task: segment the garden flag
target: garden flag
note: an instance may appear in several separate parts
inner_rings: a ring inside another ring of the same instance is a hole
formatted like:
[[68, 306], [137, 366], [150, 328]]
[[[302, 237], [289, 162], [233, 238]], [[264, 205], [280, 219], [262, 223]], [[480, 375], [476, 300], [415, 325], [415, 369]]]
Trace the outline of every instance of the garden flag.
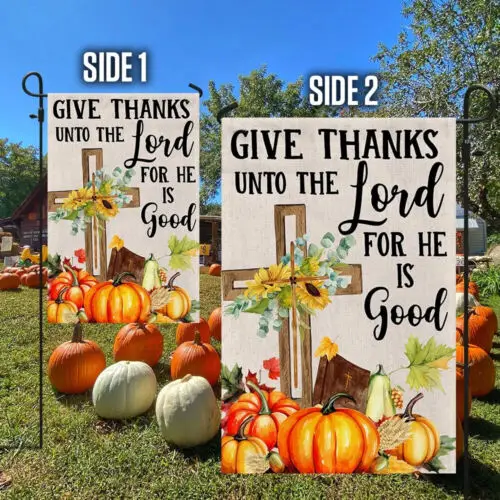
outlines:
[[[222, 471], [226, 473], [290, 472], [305, 473], [370, 473], [455, 472], [455, 397], [455, 121], [451, 119], [369, 119], [247, 118], [222, 120], [222, 253], [223, 270], [222, 371], [223, 406]], [[253, 447], [244, 447], [245, 439], [253, 440]]]
[[199, 96], [195, 93], [183, 94], [49, 94], [48, 147], [48, 215], [49, 268], [53, 277], [49, 289], [48, 321], [58, 323], [83, 321], [110, 323], [191, 321], [197, 317], [199, 286], [198, 248], [199, 244]]

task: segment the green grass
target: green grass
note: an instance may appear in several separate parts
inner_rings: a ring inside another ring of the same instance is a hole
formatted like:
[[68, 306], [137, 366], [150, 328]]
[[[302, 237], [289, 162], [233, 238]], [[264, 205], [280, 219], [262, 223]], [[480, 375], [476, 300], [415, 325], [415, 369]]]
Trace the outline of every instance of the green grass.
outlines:
[[[2, 292], [0, 296], [0, 442], [0, 470], [12, 478], [12, 485], [2, 493], [6, 498], [187, 498], [278, 498], [420, 499], [461, 498], [461, 474], [423, 479], [404, 476], [374, 476], [368, 475], [308, 477], [292, 475], [224, 476], [219, 473], [219, 438], [205, 446], [185, 452], [168, 447], [162, 440], [152, 411], [141, 417], [114, 427], [100, 422], [94, 411], [88, 395], [67, 397], [55, 394], [45, 376], [44, 395], [44, 449], [38, 450], [38, 340], [37, 291], [24, 289], [19, 292]], [[500, 485], [500, 391], [496, 389], [486, 399], [474, 401], [471, 422], [472, 485], [475, 498], [499, 499]], [[219, 278], [201, 275], [201, 312], [204, 317], [220, 302]], [[98, 342], [112, 363], [111, 348], [118, 326], [86, 325], [84, 331], [87, 337]], [[45, 363], [55, 346], [70, 338], [72, 328], [65, 325], [52, 325], [45, 329]], [[165, 356], [155, 371], [161, 388], [168, 380], [168, 354], [175, 348], [174, 331], [171, 327], [162, 327], [165, 339]], [[500, 360], [500, 338], [497, 336], [492, 354], [498, 367]], [[500, 296], [489, 300], [500, 316]]]

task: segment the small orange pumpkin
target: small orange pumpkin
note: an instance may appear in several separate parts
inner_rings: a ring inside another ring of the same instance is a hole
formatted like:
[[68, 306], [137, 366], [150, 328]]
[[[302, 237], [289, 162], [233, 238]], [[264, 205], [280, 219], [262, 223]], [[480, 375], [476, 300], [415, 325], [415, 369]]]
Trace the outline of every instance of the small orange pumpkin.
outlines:
[[196, 331], [194, 340], [184, 343], [177, 347], [172, 356], [171, 361], [171, 376], [172, 380], [180, 379], [189, 374], [204, 377], [212, 386], [216, 384], [219, 378], [221, 368], [221, 364], [219, 354], [211, 344], [201, 342], [199, 331]]
[[182, 323], [178, 323], [176, 331], [176, 342], [178, 346], [185, 342], [192, 341], [194, 340], [195, 334], [198, 331], [200, 334], [200, 338], [202, 343], [210, 343], [210, 329], [208, 324], [204, 318], [200, 318], [198, 322]]
[[335, 409], [335, 402], [342, 397], [353, 400], [351, 395], [340, 393], [332, 396], [322, 407], [307, 408], [292, 414], [281, 424], [278, 435], [278, 446], [280, 455], [289, 470], [304, 473], [340, 473], [367, 472], [378, 453], [380, 442], [380, 437], [374, 423], [364, 414], [354, 409], [343, 408]]
[[225, 427], [227, 434], [232, 435], [237, 433], [240, 427], [242, 422], [251, 417], [245, 431], [246, 435], [262, 439], [270, 450], [276, 446], [280, 425], [291, 415], [301, 409], [295, 401], [285, 396], [284, 392], [276, 391], [267, 392], [262, 390], [256, 385], [251, 382], [246, 383], [254, 392], [242, 394], [236, 402], [232, 404], [227, 414], [227, 419]]
[[217, 340], [221, 342], [221, 330], [222, 324], [221, 326], [222, 310], [220, 306], [212, 311], [210, 315], [208, 320], [208, 324], [210, 329], [211, 336]]
[[81, 324], [77, 323], [74, 329], [72, 340], [59, 345], [52, 353], [49, 359], [48, 366], [48, 377], [53, 387], [61, 393], [70, 394], [80, 394], [92, 388], [99, 374], [105, 369], [106, 365], [105, 355], [97, 344], [90, 340], [83, 340]]
[[[476, 312], [476, 308], [473, 308], [468, 311], [466, 315], [464, 314], [456, 318], [456, 329], [460, 332], [459, 336], [463, 336], [465, 318], [468, 317], [468, 340], [469, 344], [477, 345], [483, 349], [488, 353], [491, 352], [494, 334], [490, 323], [488, 319]], [[457, 341], [463, 344], [463, 338]]]
[[417, 401], [423, 398], [423, 394], [419, 393], [413, 398], [409, 402], [403, 414], [396, 416], [392, 418], [400, 418], [405, 420], [411, 422], [411, 436], [395, 449], [385, 451], [387, 454], [396, 456], [399, 460], [403, 460], [407, 463], [416, 467], [428, 462], [434, 458], [439, 450], [440, 446], [440, 436], [435, 426], [429, 419], [413, 413], [413, 408]]
[[174, 286], [174, 280], [181, 274], [177, 271], [169, 280], [165, 288], [171, 292], [167, 303], [155, 311], [168, 317], [173, 320], [178, 320], [184, 318], [189, 312], [191, 308], [191, 300], [186, 290], [178, 286]]
[[0, 276], [0, 291], [5, 290], [13, 290], [18, 288], [20, 284], [20, 277], [13, 273], [1, 273]]
[[236, 473], [241, 474], [256, 473], [256, 464], [266, 461], [268, 454], [268, 449], [264, 441], [257, 437], [249, 437], [245, 435], [244, 429], [250, 419], [246, 419], [240, 426], [237, 433], [234, 436], [228, 435], [223, 436], [221, 442], [221, 472], [228, 474]]
[[221, 273], [221, 265], [217, 263], [215, 263], [210, 266], [208, 274], [212, 276], [220, 277]]
[[114, 341], [113, 352], [115, 361], [142, 361], [152, 367], [158, 363], [163, 353], [163, 336], [158, 328], [153, 324], [135, 323], [131, 323], [122, 327], [117, 334]]
[[56, 299], [48, 301], [47, 310], [47, 319], [49, 323], [73, 323], [78, 313], [78, 308], [74, 303], [69, 301], [65, 301], [62, 297], [67, 289], [62, 289]]
[[[486, 396], [494, 389], [496, 377], [495, 365], [491, 357], [481, 348], [475, 345], [470, 344], [468, 347], [469, 377], [469, 381], [472, 397], [479, 397]], [[464, 345], [456, 345], [456, 362], [463, 364], [467, 362], [464, 358]]]
[[65, 271], [57, 276], [52, 282], [49, 291], [49, 297], [53, 299], [57, 297], [62, 288], [68, 288], [63, 298], [72, 302], [75, 303], [78, 308], [82, 308], [84, 304], [84, 296], [90, 289], [98, 283], [97, 279], [86, 271], [82, 270], [77, 272], [68, 266], [64, 266]]
[[149, 295], [143, 287], [133, 282], [122, 282], [123, 278], [128, 275], [136, 278], [133, 274], [128, 272], [124, 272], [115, 277], [115, 279], [100, 283], [90, 288], [84, 297], [84, 308], [89, 322], [106, 323], [125, 323], [144, 322], [149, 318], [151, 309], [151, 303]]

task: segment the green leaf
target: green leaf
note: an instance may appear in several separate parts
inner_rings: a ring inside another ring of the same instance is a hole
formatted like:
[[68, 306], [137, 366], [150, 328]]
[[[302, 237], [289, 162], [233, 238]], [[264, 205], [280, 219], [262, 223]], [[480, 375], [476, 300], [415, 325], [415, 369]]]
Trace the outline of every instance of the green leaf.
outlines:
[[192, 300], [191, 303], [191, 312], [195, 311], [199, 311], [200, 309], [200, 301], [198, 300]]
[[71, 220], [73, 221], [77, 219], [79, 215], [78, 211], [73, 211], [68, 213], [62, 218], [65, 220]]
[[231, 370], [225, 365], [223, 364], [221, 368], [221, 387], [228, 392], [224, 397], [224, 401], [225, 400], [229, 399], [239, 392], [244, 393], [244, 387], [242, 382], [243, 378], [242, 368], [239, 365], [235, 364]]
[[249, 313], [263, 314], [266, 311], [269, 304], [269, 299], [267, 298], [263, 298], [262, 300], [256, 303], [252, 306], [244, 310], [244, 312]]
[[443, 344], [438, 345], [432, 336], [425, 345], [421, 344], [417, 337], [410, 335], [405, 348], [405, 353], [410, 363], [409, 367], [409, 371], [406, 382], [413, 389], [417, 390], [424, 389], [431, 390], [438, 389], [444, 392], [441, 382], [440, 370], [446, 365], [448, 360], [452, 358], [456, 350]]
[[199, 244], [197, 241], [189, 239], [186, 235], [180, 241], [176, 235], [172, 235], [169, 239], [168, 246], [170, 250], [172, 255], [179, 254], [185, 254], [195, 249], [199, 249]]
[[308, 251], [308, 256], [311, 257], [315, 257], [321, 254], [321, 250], [318, 246], [313, 243], [312, 242], [309, 246]]
[[289, 316], [289, 311], [287, 308], [283, 307], [279, 307], [278, 311], [278, 315], [282, 318], [288, 318]]
[[281, 330], [283, 323], [284, 322], [280, 319], [277, 319], [273, 321], [272, 326], [274, 330], [279, 332]]
[[321, 245], [325, 248], [330, 248], [333, 244], [335, 240], [335, 239], [334, 235], [330, 232], [327, 232], [323, 237], [321, 241]]

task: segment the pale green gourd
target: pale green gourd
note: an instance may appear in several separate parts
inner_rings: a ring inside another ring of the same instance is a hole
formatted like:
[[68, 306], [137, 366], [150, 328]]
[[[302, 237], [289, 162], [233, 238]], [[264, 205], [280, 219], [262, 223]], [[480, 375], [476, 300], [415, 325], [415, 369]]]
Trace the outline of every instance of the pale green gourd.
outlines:
[[140, 361], [120, 361], [110, 366], [100, 373], [93, 387], [92, 398], [96, 413], [102, 418], [118, 420], [132, 418], [144, 413], [150, 408], [154, 401], [157, 388], [156, 376], [150, 366]]

